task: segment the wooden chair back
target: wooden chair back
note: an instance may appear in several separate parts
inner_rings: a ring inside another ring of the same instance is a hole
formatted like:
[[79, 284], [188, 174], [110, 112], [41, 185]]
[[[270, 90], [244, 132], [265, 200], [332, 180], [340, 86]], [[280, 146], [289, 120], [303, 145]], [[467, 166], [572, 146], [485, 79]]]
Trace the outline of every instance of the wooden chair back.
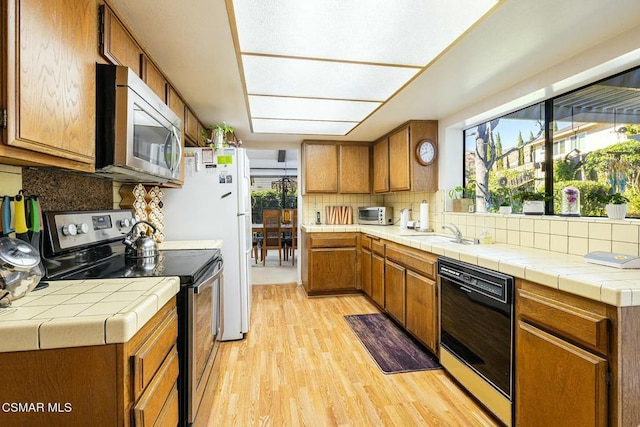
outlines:
[[279, 251], [280, 265], [282, 261], [282, 242], [281, 219], [281, 210], [263, 210], [263, 240], [262, 244], [263, 256], [263, 266], [266, 262], [266, 257], [267, 251], [273, 249]]

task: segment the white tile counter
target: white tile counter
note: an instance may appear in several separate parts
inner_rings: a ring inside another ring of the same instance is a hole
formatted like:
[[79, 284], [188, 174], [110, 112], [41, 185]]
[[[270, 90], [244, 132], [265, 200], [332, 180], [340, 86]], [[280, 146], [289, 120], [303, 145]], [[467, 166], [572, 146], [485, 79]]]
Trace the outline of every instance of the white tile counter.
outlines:
[[170, 300], [180, 289], [179, 279], [174, 277], [158, 278], [95, 279], [87, 280], [50, 281], [48, 287], [40, 290], [34, 291], [13, 302], [11, 307], [0, 309], [0, 352], [31, 350], [96, 345], [126, 342]]
[[308, 232], [362, 232], [391, 241], [436, 254], [442, 255], [524, 279], [618, 307], [633, 306], [640, 306], [640, 269], [621, 269], [587, 263], [581, 256], [505, 244], [477, 245], [464, 245], [448, 241], [429, 242], [425, 235], [437, 236], [433, 233], [422, 233], [393, 226], [350, 225], [342, 226], [330, 226], [302, 225], [302, 230]]

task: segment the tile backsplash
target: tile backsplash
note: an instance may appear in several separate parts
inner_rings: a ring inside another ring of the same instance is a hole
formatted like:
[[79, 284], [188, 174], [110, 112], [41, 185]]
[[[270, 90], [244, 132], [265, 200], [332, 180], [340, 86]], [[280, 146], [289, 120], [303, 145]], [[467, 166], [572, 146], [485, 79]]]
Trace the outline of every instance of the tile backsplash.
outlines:
[[619, 253], [636, 256], [640, 255], [640, 219], [610, 220], [606, 218], [546, 216], [531, 216], [518, 214], [504, 215], [497, 214], [444, 212], [446, 195], [444, 191], [429, 193], [400, 193], [374, 196], [362, 195], [303, 195], [303, 213], [304, 223], [308, 224], [315, 221], [315, 207], [319, 208], [324, 225], [324, 206], [340, 204], [350, 205], [356, 210], [358, 206], [373, 205], [382, 205], [394, 208], [394, 223], [399, 222], [401, 209], [411, 208], [410, 219], [419, 220], [420, 203], [425, 199], [429, 204], [429, 214], [430, 228], [439, 233], [450, 233], [441, 227], [446, 224], [455, 224], [466, 238], [479, 238], [485, 229], [493, 238], [494, 242], [514, 245], [582, 256], [590, 252], [599, 251]]

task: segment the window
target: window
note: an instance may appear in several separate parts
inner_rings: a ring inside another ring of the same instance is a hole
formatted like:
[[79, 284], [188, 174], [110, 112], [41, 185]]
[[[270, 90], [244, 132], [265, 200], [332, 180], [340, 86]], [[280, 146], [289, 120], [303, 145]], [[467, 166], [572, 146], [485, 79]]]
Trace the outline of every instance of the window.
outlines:
[[560, 214], [560, 194], [563, 187], [574, 186], [580, 191], [580, 215], [585, 216], [604, 216], [604, 206], [593, 196], [620, 193], [629, 199], [627, 217], [640, 217], [640, 68], [636, 68], [574, 91], [464, 130], [465, 156], [464, 180], [467, 191], [475, 194], [477, 212], [496, 212], [501, 204], [510, 204], [516, 213], [521, 212], [521, 204], [514, 195], [522, 191], [544, 192], [555, 201], [548, 203], [547, 213]]
[[514, 212], [521, 212], [521, 205], [516, 204], [513, 195], [517, 190], [544, 191], [545, 172], [544, 167], [545, 153], [544, 132], [544, 103], [540, 103], [482, 124], [464, 131], [465, 145], [465, 188], [476, 197], [476, 209], [480, 212], [497, 212], [501, 205], [512, 205]]

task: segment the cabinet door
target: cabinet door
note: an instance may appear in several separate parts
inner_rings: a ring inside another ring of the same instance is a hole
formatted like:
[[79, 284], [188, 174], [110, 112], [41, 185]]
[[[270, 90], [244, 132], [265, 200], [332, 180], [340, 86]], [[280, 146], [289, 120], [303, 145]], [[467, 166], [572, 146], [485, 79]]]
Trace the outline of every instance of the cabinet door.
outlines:
[[186, 106], [185, 111], [185, 123], [184, 127], [185, 131], [185, 145], [197, 146], [201, 136], [198, 135], [198, 119], [190, 108]]
[[406, 276], [406, 320], [405, 327], [411, 333], [431, 350], [435, 354], [437, 351], [436, 345], [437, 329], [437, 315], [436, 282], [410, 270], [408, 270]]
[[167, 82], [160, 70], [154, 65], [146, 55], [142, 55], [141, 66], [141, 75], [143, 80], [163, 102], [167, 102], [166, 90]]
[[385, 304], [385, 282], [384, 271], [385, 267], [384, 258], [374, 253], [372, 256], [372, 271], [371, 275], [372, 283], [372, 291], [371, 296], [373, 300], [379, 307], [384, 308]]
[[354, 194], [363, 193], [370, 193], [370, 149], [369, 145], [363, 145], [359, 146], [353, 145], [340, 145], [340, 166], [339, 177], [340, 193], [350, 193]]
[[393, 134], [389, 138], [389, 191], [395, 191], [410, 190], [411, 186], [410, 179], [410, 152], [409, 127], [406, 127]]
[[[17, 15], [6, 19], [9, 42], [6, 47], [9, 61], [6, 93], [9, 97], [7, 140], [3, 142], [13, 147], [54, 156], [54, 161], [45, 163], [57, 167], [55, 157], [81, 163], [75, 169], [93, 171], [95, 155], [95, 69], [97, 34], [97, 24], [95, 2], [91, 0], [68, 1], [64, 0], [38, 1], [19, 1], [11, 11]], [[0, 150], [0, 155], [12, 156], [9, 150]], [[39, 162], [41, 156], [37, 155], [27, 161]]]
[[316, 192], [319, 193], [338, 193], [338, 146], [329, 144], [304, 144], [304, 184], [305, 192], [310, 193]]
[[311, 258], [310, 279], [310, 291], [347, 290], [355, 290], [357, 282], [356, 272], [357, 268], [356, 263], [356, 247], [342, 247], [338, 248], [319, 248], [311, 249], [310, 254]]
[[518, 425], [524, 427], [550, 425], [558, 425], [559, 420], [570, 420], [570, 425], [581, 426], [607, 426], [607, 364], [606, 360], [543, 331], [523, 321], [518, 321], [516, 341], [516, 410], [515, 415]]
[[405, 323], [405, 289], [406, 285], [405, 278], [405, 268], [388, 260], [385, 263], [385, 308], [386, 312], [396, 319], [403, 327]]
[[370, 298], [372, 295], [372, 255], [371, 251], [363, 248], [361, 251], [361, 256], [360, 260], [361, 262], [361, 288]]
[[373, 149], [373, 189], [374, 193], [383, 193], [389, 191], [389, 138], [384, 138], [374, 144]]
[[102, 17], [102, 47], [101, 52], [104, 57], [114, 64], [123, 65], [132, 69], [137, 75], [141, 76], [141, 58], [142, 50], [135, 40], [122, 23], [109, 7], [103, 5], [101, 9]]

